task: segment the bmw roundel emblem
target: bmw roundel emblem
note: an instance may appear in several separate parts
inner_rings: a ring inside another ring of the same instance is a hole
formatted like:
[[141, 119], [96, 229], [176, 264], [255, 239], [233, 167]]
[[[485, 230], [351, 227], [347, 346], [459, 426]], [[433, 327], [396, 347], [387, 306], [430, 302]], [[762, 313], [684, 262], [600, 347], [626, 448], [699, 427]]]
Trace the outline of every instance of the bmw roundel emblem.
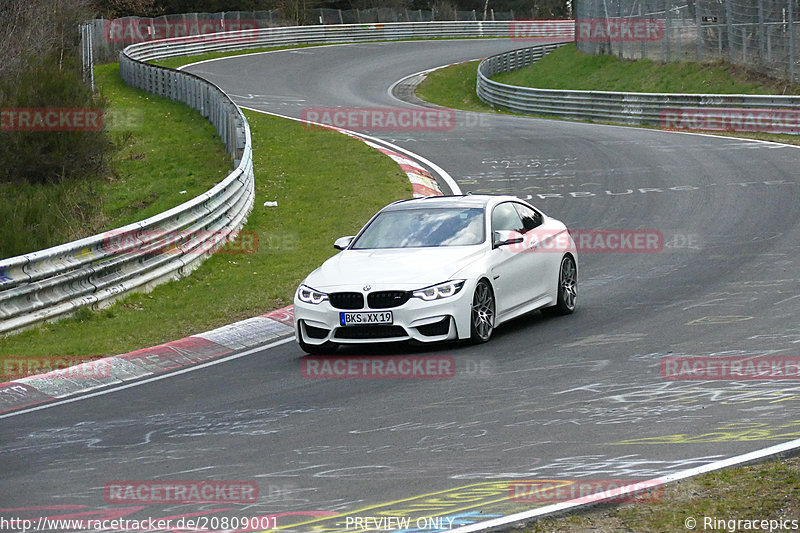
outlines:
[[370, 286], [372, 285], [365, 285], [363, 288], [364, 291], [370, 291], [372, 287]]

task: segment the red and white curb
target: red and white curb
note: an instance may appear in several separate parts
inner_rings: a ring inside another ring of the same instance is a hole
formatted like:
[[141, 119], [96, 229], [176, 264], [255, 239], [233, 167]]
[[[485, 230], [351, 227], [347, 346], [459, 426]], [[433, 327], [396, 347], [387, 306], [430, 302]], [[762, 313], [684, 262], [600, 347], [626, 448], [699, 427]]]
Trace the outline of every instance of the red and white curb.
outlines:
[[10, 382], [0, 383], [0, 414], [56, 400], [101, 388], [173, 371], [233, 353], [262, 345], [272, 340], [293, 334], [293, 305], [196, 335], [160, 345], [102, 359], [103, 370], [98, 371], [98, 361], [82, 363], [67, 370], [58, 370], [43, 374], [24, 377]]
[[399, 153], [367, 140], [361, 139], [364, 143], [388, 156], [396, 162], [406, 174], [412, 185], [412, 192], [415, 197], [443, 196], [443, 194], [436, 181], [428, 171], [415, 161]]
[[377, 139], [358, 133], [332, 126], [320, 124], [300, 119], [295, 119], [305, 123], [323, 126], [361, 141], [368, 146], [379, 151], [394, 160], [406, 174], [412, 185], [412, 194], [416, 197], [442, 196], [443, 193], [435, 179], [420, 163], [410, 157], [399, 152], [397, 147], [385, 141], [378, 141], [383, 144], [378, 144]]

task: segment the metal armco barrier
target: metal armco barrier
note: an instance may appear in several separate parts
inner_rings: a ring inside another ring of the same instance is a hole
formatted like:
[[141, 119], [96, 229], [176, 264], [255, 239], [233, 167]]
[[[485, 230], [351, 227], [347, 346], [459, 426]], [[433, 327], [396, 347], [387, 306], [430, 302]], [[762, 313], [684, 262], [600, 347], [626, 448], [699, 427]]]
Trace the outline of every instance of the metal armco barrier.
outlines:
[[[513, 37], [519, 29], [519, 21], [464, 22], [446, 21], [440, 22], [368, 24], [257, 29], [161, 40], [129, 45], [120, 54], [120, 74], [129, 85], [182, 102], [199, 111], [214, 125], [237, 166], [224, 180], [202, 195], [154, 217], [111, 231], [40, 251], [0, 260], [0, 335], [35, 324], [68, 315], [85, 306], [98, 307], [132, 291], [148, 289], [160, 283], [186, 275], [211, 253], [217, 241], [232, 237], [244, 223], [254, 201], [254, 181], [250, 130], [244, 115], [226, 94], [213, 84], [189, 73], [151, 65], [147, 61], [201, 53], [309, 43], [335, 43], [426, 38]], [[528, 38], [574, 38], [574, 20], [524, 21], [522, 32]]]
[[[479, 64], [476, 89], [478, 97], [487, 104], [520, 113], [556, 117], [565, 119], [616, 122], [634, 125], [657, 125], [666, 127], [687, 121], [702, 121], [706, 127], [685, 127], [681, 129], [704, 129], [718, 131], [727, 131], [732, 120], [753, 121], [748, 131], [773, 131], [787, 133], [800, 133], [800, 97], [794, 96], [645, 93], [634, 93], [599, 91], [538, 89], [504, 84], [490, 79], [496, 74], [521, 68], [533, 63], [562, 45], [538, 45], [489, 57]], [[748, 117], [740, 112], [754, 111], [754, 116]], [[679, 117], [671, 121], [669, 113], [677, 113]]]
[[131, 45], [125, 50], [135, 53], [137, 58], [143, 61], [152, 61], [175, 56], [196, 54], [215, 51], [227, 51], [278, 46], [288, 46], [302, 44], [327, 44], [373, 41], [446, 38], [509, 37], [520, 39], [521, 44], [530, 39], [559, 38], [574, 40], [574, 20], [550, 20], [546, 21], [450, 21], [336, 25], [265, 28], [232, 32], [207, 34], [185, 38], [177, 38]]

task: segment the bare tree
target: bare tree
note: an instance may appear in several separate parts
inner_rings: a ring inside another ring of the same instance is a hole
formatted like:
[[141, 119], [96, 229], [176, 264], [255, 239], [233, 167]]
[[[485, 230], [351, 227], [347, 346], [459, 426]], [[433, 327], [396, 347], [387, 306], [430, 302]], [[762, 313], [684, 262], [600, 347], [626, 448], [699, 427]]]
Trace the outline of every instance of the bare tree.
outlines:
[[434, 20], [456, 20], [457, 5], [449, 0], [435, 0], [432, 5], [432, 9], [434, 13]]
[[105, 18], [112, 19], [124, 16], [132, 16], [151, 17], [161, 15], [164, 9], [158, 5], [156, 0], [105, 0], [102, 5], [101, 15]]
[[[79, 23], [92, 17], [93, 13], [89, 0], [2, 0], [0, 8], [0, 107], [55, 107], [104, 108], [103, 98], [95, 95], [82, 79], [79, 57]], [[96, 176], [103, 167], [106, 153], [111, 148], [106, 133], [101, 131], [42, 132], [34, 131], [0, 131], [0, 182], [54, 183], [68, 179]]]
[[0, 40], [0, 77], [6, 80], [16, 78], [29, 62], [54, 54], [59, 54], [59, 64], [63, 65], [63, 54], [77, 47], [79, 36], [76, 26], [82, 21], [92, 17], [93, 11], [90, 0], [12, 0], [0, 3]]

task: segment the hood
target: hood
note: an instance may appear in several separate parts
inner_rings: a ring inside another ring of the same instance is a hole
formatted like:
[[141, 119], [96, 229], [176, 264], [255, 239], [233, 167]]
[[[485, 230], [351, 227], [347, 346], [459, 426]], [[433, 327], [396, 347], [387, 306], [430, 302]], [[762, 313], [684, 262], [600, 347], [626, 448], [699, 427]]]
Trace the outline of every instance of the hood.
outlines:
[[304, 283], [315, 289], [325, 292], [344, 290], [361, 291], [365, 285], [371, 285], [373, 290], [412, 290], [451, 280], [453, 275], [483, 255], [484, 251], [482, 245], [423, 248], [362, 250], [345, 250], [329, 259], [307, 277]]

